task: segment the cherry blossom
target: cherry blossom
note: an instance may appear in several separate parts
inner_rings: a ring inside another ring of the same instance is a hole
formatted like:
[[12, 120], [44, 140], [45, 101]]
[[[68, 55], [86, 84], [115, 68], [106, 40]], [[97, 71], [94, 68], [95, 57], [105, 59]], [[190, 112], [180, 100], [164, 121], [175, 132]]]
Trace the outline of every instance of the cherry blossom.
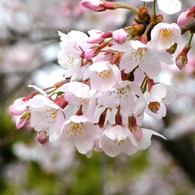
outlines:
[[[134, 107], [137, 96], [142, 96], [142, 93], [139, 87], [133, 83], [129, 81], [123, 81], [119, 84], [118, 84], [113, 88], [112, 88], [104, 93], [103, 95], [98, 97], [98, 103], [103, 106], [111, 108], [120, 106], [121, 112], [125, 116], [131, 115], [131, 114], [133, 111], [133, 107]], [[128, 108], [127, 110], [127, 106], [128, 104]]]
[[72, 79], [74, 79], [78, 77], [82, 77], [82, 69], [84, 69], [87, 67], [81, 67], [82, 63], [82, 59], [81, 56], [83, 53], [84, 48], [88, 50], [89, 46], [86, 42], [88, 38], [88, 37], [85, 33], [78, 31], [71, 31], [71, 32], [66, 35], [66, 34], [59, 32], [59, 34], [61, 38], [61, 44], [60, 42], [61, 49], [58, 53], [58, 59], [59, 63], [62, 67], [67, 68], [66, 75], [66, 77], [68, 77], [72, 76]]
[[170, 88], [170, 86], [168, 86], [162, 83], [158, 83], [160, 84], [155, 84], [152, 88], [150, 92], [146, 91], [144, 94], [144, 98], [145, 97], [148, 104], [145, 109], [145, 112], [152, 117], [160, 119], [166, 115], [166, 107], [164, 103], [169, 104], [171, 104], [174, 100], [175, 96], [175, 92], [174, 88]]
[[[118, 25], [117, 20], [125, 19], [120, 15], [115, 18], [108, 21], [112, 27], [121, 26], [119, 29], [113, 29], [109, 31], [97, 29], [87, 30], [88, 20], [82, 24], [78, 22], [75, 26], [79, 30], [83, 25], [87, 34], [81, 31], [73, 30], [66, 34], [58, 31], [60, 39], [60, 49], [57, 54], [57, 58], [62, 72], [56, 83], [42, 89], [34, 85], [28, 85], [36, 90], [25, 97], [16, 99], [13, 104], [9, 107], [9, 112], [15, 117], [17, 129], [22, 128], [28, 125], [36, 131], [37, 135], [37, 141], [43, 145], [48, 142], [60, 142], [64, 150], [76, 147], [79, 153], [88, 155], [86, 156], [91, 158], [93, 150], [103, 152], [112, 157], [114, 157], [121, 153], [125, 153], [131, 155], [139, 150], [148, 148], [151, 144], [152, 134], [165, 139], [164, 136], [155, 131], [148, 129], [142, 127], [148, 115], [155, 119], [161, 119], [166, 116], [167, 104], [172, 104], [176, 97], [177, 89], [160, 81], [159, 76], [162, 77], [162, 70], [168, 65], [176, 66], [180, 69], [187, 65], [188, 59], [187, 55], [191, 48], [194, 27], [189, 26], [194, 18], [194, 7], [183, 12], [178, 19], [178, 24], [174, 23], [165, 23], [162, 15], [156, 13], [155, 5], [157, 1], [158, 8], [168, 14], [172, 14], [181, 10], [181, 2], [177, 0], [158, 0], [153, 3], [153, 11], [144, 3], [142, 7], [137, 8], [130, 5], [125, 5], [118, 3], [101, 0], [82, 0], [80, 4], [84, 7], [93, 11], [98, 12], [120, 8], [126, 11], [132, 11], [136, 14], [132, 24], [125, 24], [125, 27]], [[190, 31], [191, 37], [181, 52], [179, 52], [182, 34], [186, 31]], [[77, 15], [82, 15], [85, 11], [79, 7]], [[63, 14], [67, 16], [77, 14], [69, 12]], [[104, 24], [104, 18], [102, 18], [100, 24]], [[154, 0], [142, 0], [145, 2], [149, 2]], [[65, 10], [68, 10], [67, 6], [65, 5]], [[41, 84], [43, 79], [39, 79]], [[178, 57], [174, 56], [176, 52]]]
[[165, 51], [171, 47], [174, 43], [179, 43], [179, 42], [181, 38], [181, 31], [179, 27], [176, 23], [170, 23], [172, 24], [164, 23], [163, 22], [158, 24], [152, 29], [151, 34], [151, 41], [153, 45], [157, 50], [161, 51]]
[[94, 145], [94, 141], [98, 139], [99, 137], [98, 131], [98, 127], [94, 125], [88, 121], [88, 118], [83, 115], [77, 116], [78, 115], [74, 115], [69, 118], [69, 119], [65, 121], [62, 127], [61, 132], [60, 140], [62, 145], [64, 148], [65, 149], [72, 148], [70, 147], [75, 146], [80, 153], [85, 154], [92, 149]]
[[100, 138], [100, 146], [106, 154], [112, 157], [116, 156], [120, 153], [123, 152], [129, 155], [130, 155], [136, 152], [138, 148], [136, 141], [133, 136], [129, 129], [124, 126], [120, 125], [115, 125], [113, 126], [111, 125], [104, 131]]
[[54, 134], [55, 131], [59, 131], [64, 121], [64, 114], [61, 108], [53, 101], [47, 97], [46, 97], [42, 95], [38, 95], [28, 101], [27, 104], [29, 106], [30, 114], [31, 112], [30, 122], [30, 126], [34, 128], [37, 131], [45, 131], [49, 137], [49, 141], [51, 142], [56, 140], [59, 138], [56, 133]]
[[147, 43], [149, 44], [144, 44], [139, 41], [129, 41], [120, 45], [116, 45], [112, 47], [111, 48], [115, 50], [122, 51], [124, 52], [120, 62], [120, 69], [127, 73], [131, 72], [132, 70], [138, 66], [141, 69], [151, 78], [155, 78], [159, 73], [161, 69], [160, 64], [160, 62], [165, 62], [168, 64], [172, 64], [173, 62], [171, 58], [173, 57], [166, 52], [159, 52], [152, 46], [150, 42]]
[[90, 67], [89, 65], [88, 69], [85, 71], [84, 75], [84, 79], [90, 78], [90, 84], [91, 88], [97, 90], [101, 91], [105, 91], [112, 87], [116, 84], [121, 82], [121, 74], [117, 66], [107, 61], [101, 61], [93, 63]]

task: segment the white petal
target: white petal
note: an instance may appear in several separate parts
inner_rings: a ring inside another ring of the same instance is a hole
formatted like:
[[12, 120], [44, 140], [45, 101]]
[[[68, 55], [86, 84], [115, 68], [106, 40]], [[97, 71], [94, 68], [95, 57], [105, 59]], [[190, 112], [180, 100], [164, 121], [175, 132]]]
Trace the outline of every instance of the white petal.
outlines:
[[154, 135], [159, 136], [165, 139], [166, 139], [164, 136], [154, 131], [148, 129], [142, 128], [143, 135], [140, 141], [139, 142], [139, 148], [140, 150], [148, 148], [151, 144], [151, 136]]
[[159, 9], [168, 14], [173, 14], [179, 12], [181, 9], [181, 2], [178, 0], [157, 0], [157, 2]]

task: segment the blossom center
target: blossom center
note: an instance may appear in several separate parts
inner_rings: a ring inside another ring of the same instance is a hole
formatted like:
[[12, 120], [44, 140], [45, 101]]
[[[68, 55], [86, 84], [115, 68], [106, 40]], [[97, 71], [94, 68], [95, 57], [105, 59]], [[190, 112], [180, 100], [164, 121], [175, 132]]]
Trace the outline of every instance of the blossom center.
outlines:
[[126, 140], [119, 140], [121, 141], [115, 140], [114, 139], [114, 143], [119, 145], [119, 146], [123, 144], [125, 141]]
[[56, 122], [57, 109], [51, 108], [52, 109], [47, 109], [43, 112], [46, 114], [46, 118], [48, 119], [48, 123], [53, 124]]
[[173, 34], [173, 30], [169, 29], [161, 29], [160, 31], [160, 35], [161, 39], [160, 37], [162, 43], [170, 42], [172, 40]]
[[119, 89], [118, 89], [112, 92], [111, 94], [116, 94], [116, 99], [126, 99], [128, 97], [126, 89], [124, 87]]
[[112, 71], [110, 70], [103, 70], [105, 71], [97, 72], [96, 71], [96, 75], [97, 73], [100, 78], [104, 79], [108, 78], [112, 76]]
[[75, 59], [75, 58], [68, 56], [67, 63], [71, 65], [72, 64], [74, 63]]
[[75, 136], [80, 135], [84, 132], [83, 131], [82, 127], [80, 123], [71, 123], [71, 124], [66, 132], [68, 134], [70, 134], [70, 136]]
[[158, 102], [150, 102], [148, 106], [148, 109], [152, 111], [152, 112], [157, 114], [157, 110], [158, 111], [160, 107], [160, 103]]
[[138, 49], [132, 52], [130, 56], [130, 60], [135, 62], [138, 63], [142, 63], [143, 62], [144, 50], [145, 52], [146, 48], [138, 48]]

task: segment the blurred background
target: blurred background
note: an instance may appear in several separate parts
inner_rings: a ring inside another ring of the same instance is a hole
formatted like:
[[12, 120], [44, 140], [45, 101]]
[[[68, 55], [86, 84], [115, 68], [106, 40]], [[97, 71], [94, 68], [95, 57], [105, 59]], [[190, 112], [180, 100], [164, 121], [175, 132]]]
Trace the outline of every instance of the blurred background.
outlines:
[[[17, 130], [14, 123], [14, 119], [9, 115], [8, 108], [16, 98], [26, 96], [33, 90], [26, 86], [32, 83], [42, 88], [51, 86], [62, 78], [65, 71], [58, 64], [56, 56], [60, 49], [59, 44], [60, 40], [57, 31], [67, 33], [72, 30], [78, 30], [86, 32], [92, 29], [98, 29], [105, 32], [115, 30], [132, 24], [135, 16], [130, 12], [123, 10], [108, 11], [100, 13], [95, 13], [79, 6], [80, 0], [0, 0], [0, 7], [0, 195], [7, 195], [195, 195], [195, 189], [195, 75], [195, 41], [192, 45], [193, 49], [189, 52], [189, 64], [181, 71], [175, 66], [163, 66], [163, 70], [157, 80], [177, 87], [180, 91], [174, 103], [167, 108], [167, 116], [162, 120], [154, 120], [146, 116], [144, 127], [158, 131], [167, 137], [166, 141], [154, 137], [152, 144], [147, 150], [140, 151], [131, 156], [121, 154], [114, 158], [95, 152], [91, 158], [79, 154], [74, 148], [64, 151], [57, 142], [47, 144], [43, 146], [36, 141], [36, 134], [32, 129], [28, 128]], [[182, 11], [171, 16], [164, 14], [164, 22], [175, 22]], [[193, 7], [194, 3], [190, 0], [182, 1], [182, 10]], [[123, 3], [139, 7], [142, 2], [135, 0], [124, 0]], [[178, 53], [187, 42], [190, 36], [189, 32], [185, 32]], [[152, 7], [150, 2], [147, 7]]]

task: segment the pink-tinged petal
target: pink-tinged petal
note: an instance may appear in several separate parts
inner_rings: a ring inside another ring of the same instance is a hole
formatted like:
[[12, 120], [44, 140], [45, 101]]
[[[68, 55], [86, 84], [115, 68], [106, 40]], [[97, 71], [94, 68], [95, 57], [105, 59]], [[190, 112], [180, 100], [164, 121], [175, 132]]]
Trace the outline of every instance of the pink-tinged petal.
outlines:
[[100, 146], [107, 155], [113, 157], [117, 156], [121, 151], [120, 150], [120, 149], [116, 143], [114, 143], [114, 140], [109, 139], [104, 135], [103, 134], [100, 140]]
[[91, 139], [96, 140], [99, 138], [100, 128], [99, 130], [98, 126], [91, 124], [93, 123], [87, 122], [82, 124], [84, 129], [85, 129], [85, 132], [89, 135]]
[[23, 128], [28, 125], [30, 121], [29, 118], [24, 118], [18, 117], [16, 121], [16, 128], [19, 129]]
[[13, 104], [9, 107], [9, 112], [13, 115], [19, 115], [23, 114], [23, 113], [27, 108], [27, 107], [24, 101], [22, 101], [23, 97], [16, 99]]
[[122, 44], [117, 44], [111, 47], [110, 48], [110, 49], [118, 51], [120, 51], [124, 52], [129, 50], [132, 49], [132, 45], [131, 41], [127, 41]]
[[76, 147], [78, 151], [79, 152], [83, 154], [85, 154], [90, 150], [93, 148], [94, 142], [85, 130], [84, 132], [83, 130], [82, 134], [74, 137], [74, 142]]
[[145, 149], [149, 147], [151, 144], [151, 139], [152, 135], [155, 135], [164, 138], [162, 139], [166, 139], [164, 136], [154, 131], [148, 129], [142, 128], [143, 135], [141, 140], [140, 140], [138, 144], [139, 144], [139, 150]]
[[127, 138], [127, 135], [124, 129], [124, 127], [123, 129], [120, 125], [117, 125], [113, 126], [112, 128], [112, 125], [109, 129], [105, 130], [105, 135], [109, 138], [113, 140], [117, 139], [118, 141], [123, 140]]
[[127, 39], [128, 35], [124, 29], [118, 29], [120, 30], [115, 30], [112, 34], [113, 37], [115, 42], [119, 44], [121, 44]]
[[49, 142], [53, 142], [57, 140], [61, 136], [62, 132], [62, 128], [65, 120], [65, 118], [64, 114], [60, 109], [57, 113], [55, 126], [54, 127], [55, 131], [49, 136]]
[[[91, 74], [90, 81], [90, 85], [93, 90], [105, 91], [109, 89], [114, 86], [118, 81], [119, 83], [119, 79], [121, 75], [121, 74], [119, 70], [116, 65], [109, 64], [111, 63], [107, 61], [98, 61], [100, 62], [96, 62], [92, 65], [89, 68], [92, 73]], [[84, 76], [86, 79], [85, 75], [84, 73]]]
[[74, 146], [74, 142], [73, 137], [66, 137], [64, 140], [63, 135], [62, 133], [62, 136], [60, 138], [60, 142], [63, 148], [65, 149], [69, 149]]
[[121, 147], [121, 151], [129, 155], [131, 155], [137, 151], [138, 149], [137, 143], [136, 145], [133, 145], [131, 141], [130, 141], [128, 138], [124, 140], [124, 144], [123, 142], [119, 147]]
[[157, 61], [151, 60], [151, 57], [149, 55], [145, 55], [143, 61], [144, 59], [144, 62], [140, 64], [140, 68], [149, 76], [149, 78], [153, 79], [157, 77], [161, 70], [161, 67], [159, 62]]
[[90, 0], [82, 0], [81, 5], [82, 6], [93, 11], [99, 12], [100, 11], [104, 11], [106, 10], [104, 4], [103, 0], [92, 0], [94, 1]]
[[132, 51], [128, 52], [125, 52], [122, 57], [119, 66], [120, 64], [120, 70], [124, 70], [125, 73], [128, 73], [132, 71], [138, 64], [139, 63], [131, 60], [135, 57], [130, 53], [134, 52]]
[[42, 132], [38, 132], [37, 135], [37, 141], [43, 145], [48, 141], [48, 136], [47, 136], [45, 131], [40, 131]]

